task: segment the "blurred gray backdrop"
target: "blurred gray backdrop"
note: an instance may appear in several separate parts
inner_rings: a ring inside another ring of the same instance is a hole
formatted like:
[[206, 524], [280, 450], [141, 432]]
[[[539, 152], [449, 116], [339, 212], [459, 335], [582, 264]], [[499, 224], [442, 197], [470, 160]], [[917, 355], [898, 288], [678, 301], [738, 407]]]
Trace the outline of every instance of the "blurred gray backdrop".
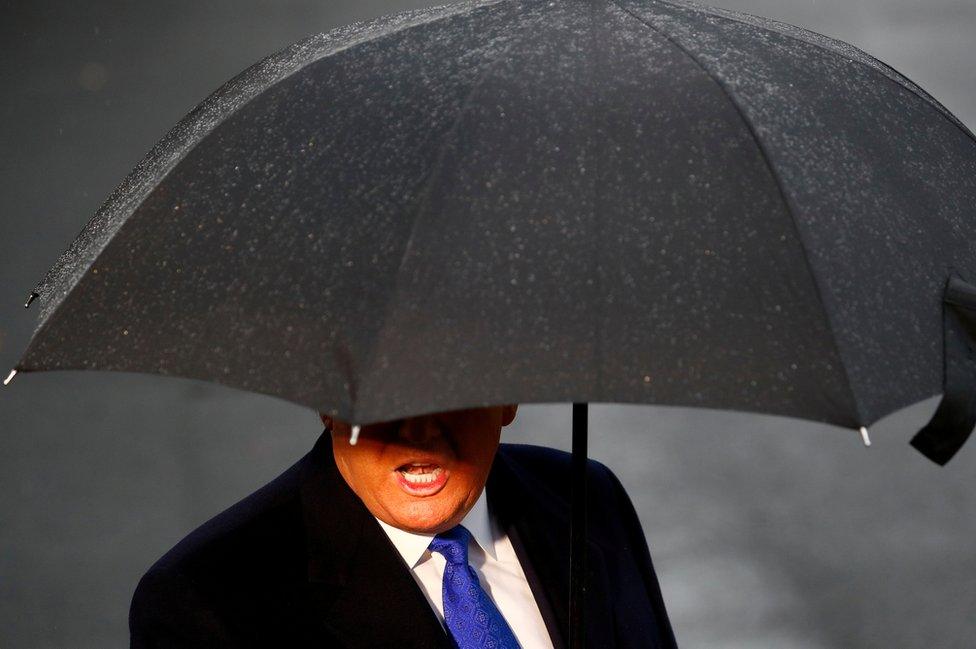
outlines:
[[[591, 454], [617, 471], [640, 512], [679, 642], [684, 648], [959, 648], [976, 646], [976, 444], [969, 444], [945, 470], [932, 465], [905, 444], [936, 406], [934, 398], [891, 416], [873, 428], [874, 447], [865, 450], [855, 432], [777, 418], [713, 411], [606, 405], [591, 407]], [[127, 646], [127, 609], [135, 583], [150, 563], [197, 525], [277, 475], [310, 448], [321, 429], [315, 413], [277, 400], [192, 381], [133, 375], [61, 372], [20, 375], [0, 397], [0, 648], [99, 648]], [[153, 2], [4, 1], [0, 30], [0, 132], [2, 208], [0, 219], [0, 375], [16, 362], [33, 328], [35, 314], [20, 307], [25, 296], [111, 190], [164, 133], [217, 86], [260, 58], [308, 34], [389, 12], [425, 6], [423, 0]], [[976, 127], [976, 0], [716, 0], [716, 4], [793, 23], [854, 43], [917, 81], [971, 127]], [[504, 438], [569, 448], [569, 405], [525, 405]]]

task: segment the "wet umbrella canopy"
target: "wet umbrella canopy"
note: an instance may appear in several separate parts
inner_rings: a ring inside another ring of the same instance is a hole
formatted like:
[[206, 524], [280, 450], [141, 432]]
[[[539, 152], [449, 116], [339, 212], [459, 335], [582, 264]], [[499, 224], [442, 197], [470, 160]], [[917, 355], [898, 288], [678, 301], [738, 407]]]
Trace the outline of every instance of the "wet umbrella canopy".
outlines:
[[134, 371], [200, 378], [281, 397], [361, 424], [477, 405], [523, 402], [634, 402], [735, 409], [806, 418], [855, 429], [941, 391], [947, 395], [917, 446], [936, 461], [947, 462], [974, 426], [976, 371], [971, 355], [976, 305], [976, 142], [970, 132], [925, 92], [887, 66], [846, 44], [781, 23], [701, 6], [655, 0], [471, 1], [395, 15], [317, 35], [261, 62], [218, 90], [166, 136], [110, 198], [35, 291], [41, 322], [17, 370], [86, 369]]
[[407, 12], [315, 36], [264, 60], [224, 86], [181, 122], [125, 180], [38, 288], [41, 322], [18, 370], [87, 369], [138, 371], [201, 378], [286, 398], [361, 423], [482, 404], [573, 401], [638, 402], [762, 411], [857, 428], [943, 389], [943, 288], [953, 268], [970, 281], [976, 274], [976, 143], [968, 130], [917, 86], [853, 47], [779, 23], [702, 7], [647, 0], [525, 2], [502, 0]]

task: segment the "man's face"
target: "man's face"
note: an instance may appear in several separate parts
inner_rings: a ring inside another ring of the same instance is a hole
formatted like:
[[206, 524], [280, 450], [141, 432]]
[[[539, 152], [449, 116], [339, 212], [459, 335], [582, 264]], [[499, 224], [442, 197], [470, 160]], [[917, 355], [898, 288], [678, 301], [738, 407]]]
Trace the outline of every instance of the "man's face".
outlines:
[[322, 420], [332, 431], [334, 457], [341, 475], [374, 516], [395, 527], [415, 533], [439, 533], [457, 525], [478, 499], [486, 481], [500, 438], [501, 428], [514, 420], [517, 405], [510, 405], [447, 412], [363, 426], [355, 446], [350, 444], [351, 427], [348, 423], [322, 415]]

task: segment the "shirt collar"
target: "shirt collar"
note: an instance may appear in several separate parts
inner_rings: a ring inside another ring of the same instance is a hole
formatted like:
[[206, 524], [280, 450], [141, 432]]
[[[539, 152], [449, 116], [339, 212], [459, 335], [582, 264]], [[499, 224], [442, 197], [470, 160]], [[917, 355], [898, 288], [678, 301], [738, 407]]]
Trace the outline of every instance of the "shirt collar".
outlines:
[[[434, 535], [408, 532], [395, 527], [377, 518], [378, 522], [410, 569], [415, 568], [422, 560]], [[485, 492], [483, 488], [478, 499], [462, 520], [460, 524], [470, 531], [473, 538], [484, 552], [494, 559], [496, 558], [492, 530], [490, 523]]]

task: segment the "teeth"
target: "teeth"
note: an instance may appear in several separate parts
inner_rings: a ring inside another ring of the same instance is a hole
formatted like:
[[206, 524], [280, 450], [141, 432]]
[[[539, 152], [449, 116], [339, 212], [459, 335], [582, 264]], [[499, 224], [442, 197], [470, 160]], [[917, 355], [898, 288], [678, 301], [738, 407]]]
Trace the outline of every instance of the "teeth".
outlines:
[[[442, 473], [443, 469], [437, 466], [433, 471], [426, 473], [412, 473], [405, 471], [400, 471], [401, 474], [408, 483], [415, 484], [426, 484], [434, 482], [439, 476]], [[413, 466], [424, 466], [422, 465], [414, 464]]]

